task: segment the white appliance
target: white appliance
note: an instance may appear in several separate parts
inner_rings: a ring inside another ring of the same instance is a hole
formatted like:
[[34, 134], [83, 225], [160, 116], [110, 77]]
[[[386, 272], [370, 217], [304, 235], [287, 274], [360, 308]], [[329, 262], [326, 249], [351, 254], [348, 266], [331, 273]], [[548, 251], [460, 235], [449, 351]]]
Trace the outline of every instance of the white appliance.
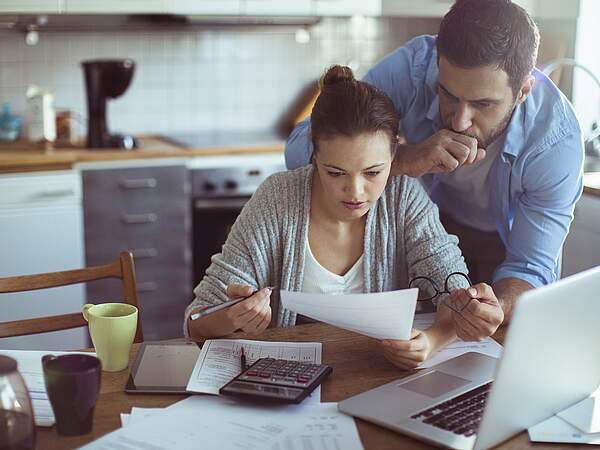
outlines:
[[517, 302], [505, 342], [505, 348], [500, 361], [478, 353], [468, 353], [403, 379], [392, 382], [337, 403], [340, 411], [445, 447], [464, 450], [481, 450], [493, 447], [521, 431], [584, 399], [597, 389], [600, 378], [600, 359], [598, 355], [600, 304], [597, 297], [600, 286], [600, 266], [549, 285], [524, 293]]
[[[0, 175], [0, 277], [4, 277], [74, 269], [84, 267], [84, 247], [81, 179], [78, 171], [53, 171], [22, 174]], [[0, 321], [17, 320], [80, 311], [85, 301], [85, 290], [83, 284], [63, 287], [18, 293], [0, 294]], [[0, 339], [0, 349], [51, 349], [60, 350], [84, 348], [88, 346], [87, 333], [84, 327], [70, 330], [27, 336]]]

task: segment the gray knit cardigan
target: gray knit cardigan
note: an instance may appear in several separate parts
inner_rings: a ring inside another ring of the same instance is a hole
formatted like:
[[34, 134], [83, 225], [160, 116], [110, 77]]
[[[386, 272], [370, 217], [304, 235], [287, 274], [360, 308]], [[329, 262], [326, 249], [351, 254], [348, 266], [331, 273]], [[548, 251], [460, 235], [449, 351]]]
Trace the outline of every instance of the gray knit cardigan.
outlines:
[[[267, 286], [275, 286], [271, 296], [272, 318], [271, 326], [293, 326], [297, 315], [293, 312], [279, 307], [279, 290], [301, 291], [304, 276], [305, 252], [308, 235], [313, 169], [311, 165], [294, 170], [275, 174], [264, 181], [244, 207], [234, 224], [221, 252], [214, 255], [203, 279], [194, 290], [196, 298], [185, 311], [184, 332], [188, 336], [187, 322], [193, 308], [215, 305], [227, 301], [226, 288], [231, 283], [247, 285], [257, 289]], [[406, 288], [410, 278], [417, 276], [429, 276], [442, 288], [447, 274], [457, 271], [468, 273], [458, 245], [458, 239], [446, 232], [439, 220], [438, 210], [419, 183], [411, 177], [391, 177], [383, 194], [367, 213], [364, 237], [364, 292], [379, 292]], [[452, 287], [466, 287], [458, 284]]]

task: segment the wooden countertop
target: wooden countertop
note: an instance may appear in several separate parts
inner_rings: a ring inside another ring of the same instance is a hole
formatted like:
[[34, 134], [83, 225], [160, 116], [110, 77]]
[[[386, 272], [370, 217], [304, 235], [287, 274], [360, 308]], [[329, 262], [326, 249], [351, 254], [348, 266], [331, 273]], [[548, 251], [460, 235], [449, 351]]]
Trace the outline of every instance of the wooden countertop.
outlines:
[[72, 168], [73, 164], [83, 162], [111, 161], [122, 160], [157, 158], [212, 156], [219, 156], [270, 153], [281, 153], [284, 149], [284, 144], [221, 146], [194, 148], [185, 148], [153, 136], [139, 138], [140, 147], [134, 150], [106, 149], [67, 148], [45, 149], [19, 142], [7, 145], [0, 145], [0, 173], [7, 173], [50, 170], [63, 170]]

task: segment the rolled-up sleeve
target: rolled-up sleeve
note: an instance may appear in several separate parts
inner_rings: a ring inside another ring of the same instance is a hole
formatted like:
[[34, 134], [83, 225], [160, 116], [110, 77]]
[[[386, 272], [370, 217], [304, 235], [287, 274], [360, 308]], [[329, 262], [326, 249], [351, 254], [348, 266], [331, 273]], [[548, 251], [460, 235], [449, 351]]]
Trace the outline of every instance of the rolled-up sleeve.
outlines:
[[524, 166], [522, 177], [523, 192], [514, 202], [512, 224], [506, 245], [506, 259], [496, 270], [493, 277], [494, 281], [507, 278], [517, 278], [537, 287], [556, 281], [559, 277], [561, 250], [572, 220], [574, 208], [583, 191], [583, 148], [581, 135], [576, 133], [566, 137], [551, 147], [532, 155]]

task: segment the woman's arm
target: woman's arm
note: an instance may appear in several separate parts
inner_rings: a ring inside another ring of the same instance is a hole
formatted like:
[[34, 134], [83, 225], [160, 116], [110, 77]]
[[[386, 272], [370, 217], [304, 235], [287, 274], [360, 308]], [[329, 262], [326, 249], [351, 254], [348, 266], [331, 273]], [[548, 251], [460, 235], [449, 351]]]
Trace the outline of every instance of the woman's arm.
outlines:
[[391, 362], [403, 370], [410, 370], [415, 368], [443, 348], [456, 340], [457, 337], [449, 308], [439, 308], [434, 323], [426, 330], [421, 330], [413, 329], [411, 335], [411, 339], [406, 341], [389, 339], [381, 341], [380, 346], [385, 357]]
[[[279, 216], [275, 210], [278, 196], [273, 176], [263, 183], [244, 207], [234, 224], [222, 249], [221, 253], [214, 255], [203, 279], [194, 290], [195, 298], [185, 311], [184, 324], [184, 334], [194, 339], [226, 335], [238, 329], [251, 332], [258, 332], [267, 327], [271, 316], [271, 311], [269, 303], [270, 290], [260, 289], [274, 284], [272, 266], [278, 234], [276, 218]], [[217, 305], [232, 299], [247, 296], [251, 297], [233, 306], [194, 321], [190, 321], [191, 314], [206, 307]]]

